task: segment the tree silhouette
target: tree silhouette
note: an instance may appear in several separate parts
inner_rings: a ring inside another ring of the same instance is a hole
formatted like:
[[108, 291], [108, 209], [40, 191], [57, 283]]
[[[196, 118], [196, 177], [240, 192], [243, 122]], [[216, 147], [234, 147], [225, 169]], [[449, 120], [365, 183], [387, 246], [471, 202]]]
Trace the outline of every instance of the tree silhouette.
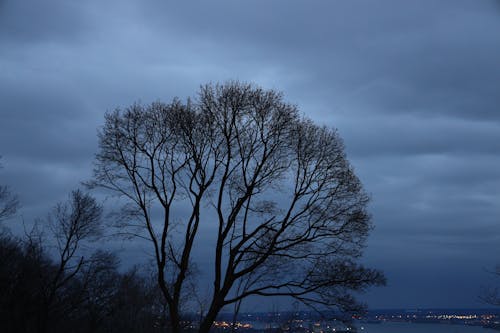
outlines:
[[[0, 222], [10, 217], [15, 214], [19, 206], [19, 202], [18, 197], [11, 192], [8, 186], [0, 185]], [[0, 163], [0, 169], [2, 166]], [[0, 158], [1, 160], [1, 155]]]
[[[63, 291], [75, 279], [80, 271], [87, 263], [84, 256], [80, 254], [83, 243], [99, 236], [101, 232], [101, 222], [102, 208], [93, 197], [79, 190], [71, 191], [67, 201], [56, 205], [45, 221], [38, 221], [38, 223], [43, 222], [51, 232], [51, 236], [56, 242], [57, 256], [54, 267], [45, 278], [46, 284], [43, 294], [43, 301], [39, 323], [39, 332], [47, 332], [51, 314], [54, 319], [66, 314], [67, 306], [64, 298], [70, 294]], [[105, 256], [95, 258], [89, 263], [93, 263], [99, 259], [105, 259], [104, 264], [109, 262]]]
[[[105, 188], [127, 199], [122, 226], [137, 236], [150, 239], [156, 263], [158, 284], [168, 307], [171, 330], [177, 333], [181, 328], [180, 304], [186, 289], [186, 280], [193, 268], [192, 250], [196, 243], [200, 227], [212, 226], [214, 247], [212, 251], [213, 275], [211, 298], [199, 328], [199, 332], [208, 332], [217, 315], [224, 306], [237, 303], [251, 296], [287, 296], [315, 309], [334, 308], [344, 311], [356, 311], [362, 309], [349, 292], [385, 282], [381, 272], [360, 266], [356, 261], [361, 256], [363, 245], [371, 226], [366, 207], [369, 200], [345, 155], [342, 141], [335, 129], [319, 126], [299, 115], [298, 108], [284, 101], [281, 93], [237, 82], [222, 84], [201, 86], [198, 97], [185, 103], [177, 99], [168, 104], [158, 102], [147, 106], [135, 104], [126, 109], [108, 113], [99, 135], [99, 147], [91, 186]], [[180, 207], [185, 213], [181, 218], [173, 213]]]

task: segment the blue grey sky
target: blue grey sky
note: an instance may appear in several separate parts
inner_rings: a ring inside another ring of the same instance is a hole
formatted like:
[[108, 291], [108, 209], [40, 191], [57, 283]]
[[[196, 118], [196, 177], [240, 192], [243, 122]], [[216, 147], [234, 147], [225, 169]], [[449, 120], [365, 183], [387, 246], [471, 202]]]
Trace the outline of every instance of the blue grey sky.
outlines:
[[500, 262], [500, 1], [431, 0], [327, 1], [264, 0], [244, 1], [144, 1], [0, 0], [0, 151], [4, 168], [0, 172], [0, 182], [11, 186], [21, 199], [22, 209], [9, 225], [41, 216], [91, 175], [93, 155], [97, 152], [97, 128], [102, 125], [104, 112], [139, 101], [147, 102], [194, 95], [200, 84], [236, 79], [283, 91], [286, 100], [299, 106], [302, 113], [319, 123], [336, 127], [344, 140], [349, 158], [372, 198], [371, 209], [375, 226], [367, 245], [364, 262], [387, 272], [388, 285], [362, 296], [372, 308], [421, 307], [481, 307], [477, 296], [481, 285], [492, 282], [485, 270]]

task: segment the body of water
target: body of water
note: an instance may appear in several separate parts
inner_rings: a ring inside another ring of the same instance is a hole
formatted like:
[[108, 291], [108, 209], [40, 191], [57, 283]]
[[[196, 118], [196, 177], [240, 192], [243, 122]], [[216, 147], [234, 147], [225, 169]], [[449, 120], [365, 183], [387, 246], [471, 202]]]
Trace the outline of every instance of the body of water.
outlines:
[[414, 323], [402, 323], [387, 322], [379, 324], [360, 324], [358, 332], [361, 333], [500, 333], [500, 331], [474, 326], [468, 326], [445, 324], [436, 324]]

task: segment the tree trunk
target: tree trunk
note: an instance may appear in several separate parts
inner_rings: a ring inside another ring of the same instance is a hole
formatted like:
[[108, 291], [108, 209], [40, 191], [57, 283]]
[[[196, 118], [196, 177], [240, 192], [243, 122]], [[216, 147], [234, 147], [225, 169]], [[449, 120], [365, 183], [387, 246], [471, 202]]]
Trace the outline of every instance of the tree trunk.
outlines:
[[213, 316], [212, 319], [209, 319], [208, 314], [207, 316], [201, 324], [199, 329], [199, 333], [207, 333], [209, 332], [211, 328], [216, 316]]
[[200, 323], [199, 333], [208, 333], [210, 330], [221, 308], [222, 307], [216, 304], [217, 303], [213, 303], [210, 308], [201, 324]]
[[181, 329], [180, 321], [180, 317], [179, 312], [178, 312], [176, 307], [169, 307], [169, 315], [170, 317], [169, 324], [171, 331], [169, 332], [174, 333], [180, 333]]

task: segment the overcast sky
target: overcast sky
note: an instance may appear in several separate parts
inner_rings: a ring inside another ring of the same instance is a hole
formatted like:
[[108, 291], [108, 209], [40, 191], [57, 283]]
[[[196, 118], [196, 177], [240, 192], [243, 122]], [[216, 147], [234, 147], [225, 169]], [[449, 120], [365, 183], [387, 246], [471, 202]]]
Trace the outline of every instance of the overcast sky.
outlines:
[[139, 101], [148, 102], [194, 95], [200, 84], [236, 79], [283, 91], [287, 101], [298, 105], [302, 113], [322, 124], [336, 127], [344, 139], [349, 158], [372, 198], [371, 209], [375, 228], [369, 240], [364, 261], [386, 272], [389, 286], [372, 291], [364, 297], [372, 308], [419, 307], [481, 307], [477, 297], [481, 285], [492, 282], [485, 270], [500, 262], [500, 1], [477, 0], [401, 1], [325, 1], [262, 0], [246, 1], [42, 1], [0, 0], [0, 151], [4, 168], [0, 172], [0, 183], [9, 184], [22, 200], [22, 210], [9, 224], [42, 216], [58, 201], [66, 199], [68, 192], [91, 176], [93, 155], [97, 152], [97, 128], [102, 125], [104, 112]]

